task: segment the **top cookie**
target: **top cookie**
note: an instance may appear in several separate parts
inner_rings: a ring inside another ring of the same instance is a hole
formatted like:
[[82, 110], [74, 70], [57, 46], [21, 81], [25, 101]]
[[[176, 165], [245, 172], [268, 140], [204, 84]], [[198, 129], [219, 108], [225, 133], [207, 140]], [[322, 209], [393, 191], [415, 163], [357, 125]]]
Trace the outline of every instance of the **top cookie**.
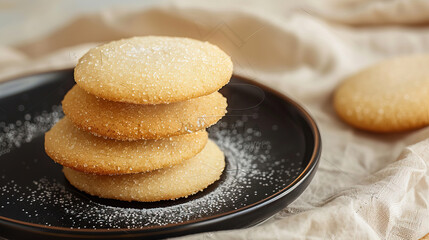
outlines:
[[113, 101], [141, 104], [156, 104], [176, 102], [207, 95], [216, 91], [227, 84], [232, 75], [232, 63], [229, 56], [216, 46], [209, 43], [187, 38], [149, 36], [145, 37], [135, 37], [112, 42], [97, 47], [90, 50], [79, 60], [74, 73], [75, 80], [79, 86], [88, 92], [96, 96]]
[[409, 130], [429, 125], [429, 55], [416, 56], [402, 57], [384, 61], [378, 64], [360, 72], [346, 79], [337, 89], [334, 95], [334, 105], [336, 110], [340, 117], [353, 126], [366, 130], [377, 132], [395, 132]]

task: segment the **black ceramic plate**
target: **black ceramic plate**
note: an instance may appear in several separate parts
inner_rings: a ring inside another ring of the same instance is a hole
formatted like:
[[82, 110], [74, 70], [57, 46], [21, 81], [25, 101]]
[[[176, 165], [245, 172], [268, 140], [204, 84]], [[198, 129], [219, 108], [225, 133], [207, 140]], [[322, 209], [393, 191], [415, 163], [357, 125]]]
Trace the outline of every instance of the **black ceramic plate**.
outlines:
[[44, 152], [44, 134], [63, 114], [61, 110], [60, 103], [64, 95], [74, 84], [72, 70], [64, 70], [23, 77], [0, 84], [0, 236], [13, 239], [20, 238], [42, 239], [55, 238], [135, 238], [139, 237], [158, 238], [177, 236], [199, 232], [241, 228], [255, 225], [271, 216], [297, 198], [305, 189], [315, 173], [320, 153], [320, 137], [316, 125], [310, 116], [296, 103], [275, 91], [239, 77], [233, 77], [230, 83], [221, 90], [222, 94], [228, 98], [228, 114], [218, 123], [209, 129], [210, 138], [216, 142], [224, 152], [226, 157], [226, 168], [220, 180], [204, 191], [186, 199], [153, 203], [140, 203], [101, 199], [87, 195], [71, 186], [63, 176], [60, 165], [55, 164]]

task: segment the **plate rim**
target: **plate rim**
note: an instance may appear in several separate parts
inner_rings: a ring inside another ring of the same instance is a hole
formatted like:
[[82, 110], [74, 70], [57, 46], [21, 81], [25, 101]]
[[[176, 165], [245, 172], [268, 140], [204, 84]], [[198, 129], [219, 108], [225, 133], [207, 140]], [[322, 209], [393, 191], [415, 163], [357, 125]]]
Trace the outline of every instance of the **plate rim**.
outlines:
[[[29, 228], [33, 231], [40, 230], [44, 230], [44, 233], [53, 233], [55, 237], [62, 233], [65, 234], [79, 234], [83, 238], [85, 233], [91, 234], [98, 233], [123, 233], [140, 234], [135, 236], [145, 236], [141, 234], [146, 233], [150, 235], [155, 231], [161, 229], [164, 231], [171, 231], [174, 233], [177, 229], [198, 225], [209, 225], [213, 222], [222, 221], [235, 216], [244, 214], [250, 211], [255, 211], [267, 205], [276, 201], [291, 192], [301, 184], [315, 170], [319, 162], [322, 148], [321, 138], [319, 129], [315, 121], [306, 109], [291, 98], [285, 94], [269, 86], [239, 74], [234, 73], [232, 76], [246, 83], [257, 86], [265, 91], [270, 92], [290, 104], [302, 114], [309, 127], [314, 138], [314, 147], [308, 164], [302, 171], [299, 176], [294, 179], [288, 186], [256, 202], [234, 210], [203, 218], [177, 223], [173, 223], [160, 226], [152, 226], [140, 228], [119, 228], [79, 229], [63, 227], [43, 225], [42, 224], [32, 223], [0, 216], [0, 226], [3, 224], [10, 224], [14, 227], [19, 228]], [[22, 74], [18, 74], [0, 81], [0, 86], [5, 83], [23, 78], [52, 73], [73, 72], [75, 68], [61, 68], [42, 71], [36, 71]], [[89, 237], [94, 237], [94, 235], [86, 235]], [[64, 236], [69, 237], [70, 235]]]

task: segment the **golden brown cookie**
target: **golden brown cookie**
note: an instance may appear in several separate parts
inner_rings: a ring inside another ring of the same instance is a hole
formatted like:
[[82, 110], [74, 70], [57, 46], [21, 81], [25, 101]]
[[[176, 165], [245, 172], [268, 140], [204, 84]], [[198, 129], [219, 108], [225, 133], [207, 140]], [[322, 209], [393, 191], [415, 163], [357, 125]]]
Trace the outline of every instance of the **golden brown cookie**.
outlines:
[[210, 94], [218, 90], [230, 80], [232, 73], [232, 62], [229, 56], [216, 46], [209, 43], [187, 38], [150, 36], [138, 37], [111, 42], [92, 49], [80, 59], [75, 69], [75, 80], [79, 86], [89, 93], [108, 100], [140, 104], [156, 104], [178, 102]]
[[111, 176], [87, 174], [67, 168], [63, 169], [64, 174], [71, 184], [77, 188], [90, 194], [104, 198], [108, 198], [129, 201], [153, 202], [154, 201], [175, 199], [188, 196], [196, 193], [202, 190], [220, 178], [225, 166], [224, 156], [221, 150], [217, 147], [215, 143], [209, 140], [206, 146], [198, 155], [179, 164], [174, 166], [145, 173], [119, 175]]
[[181, 102], [166, 104], [150, 105], [132, 104], [108, 101], [89, 94], [76, 85], [67, 93], [62, 103], [64, 112], [71, 121], [80, 128], [84, 130], [100, 136], [121, 140], [154, 139], [164, 138], [198, 131], [208, 127], [216, 123], [225, 114], [227, 105], [226, 100], [220, 93], [216, 92], [209, 95]]
[[208, 137], [207, 132], [203, 131], [184, 135], [177, 136], [165, 139], [153, 140], [125, 141], [113, 140], [95, 136], [87, 132], [82, 131], [75, 127], [70, 120], [66, 117], [61, 120], [49, 131], [45, 135], [45, 148], [46, 152], [53, 160], [62, 165], [83, 172], [98, 174], [121, 174], [145, 172], [178, 164], [185, 160], [194, 156], [202, 150], [206, 144]]
[[427, 234], [420, 239], [421, 240], [429, 240], [429, 233]]
[[427, 55], [402, 57], [385, 61], [362, 71], [346, 79], [336, 90], [334, 97], [334, 106], [339, 116], [348, 123], [358, 128], [376, 132], [395, 132], [409, 130], [419, 128], [429, 124], [429, 56]]

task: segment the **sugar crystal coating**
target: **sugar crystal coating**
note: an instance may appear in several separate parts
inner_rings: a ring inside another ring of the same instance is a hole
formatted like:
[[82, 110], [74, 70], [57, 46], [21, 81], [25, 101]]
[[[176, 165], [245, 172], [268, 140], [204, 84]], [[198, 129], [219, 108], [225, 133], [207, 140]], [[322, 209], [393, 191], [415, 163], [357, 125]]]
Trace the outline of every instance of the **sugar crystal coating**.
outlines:
[[215, 143], [209, 140], [205, 148], [196, 156], [170, 168], [165, 168], [146, 173], [130, 174], [110, 176], [87, 174], [67, 168], [63, 169], [66, 178], [77, 188], [90, 194], [105, 198], [110, 198], [128, 201], [142, 201], [147, 202], [174, 199], [194, 194], [202, 190], [220, 178], [222, 172], [225, 166], [224, 156], [221, 150], [217, 147]]
[[64, 112], [71, 121], [81, 129], [102, 136], [114, 139], [123, 140], [154, 139], [162, 138], [195, 132], [206, 128], [214, 124], [225, 114], [227, 105], [226, 100], [221, 94], [217, 92], [201, 97], [181, 102], [166, 104], [150, 105], [132, 104], [108, 101], [89, 94], [76, 85], [67, 93], [62, 103]]
[[173, 137], [165, 139], [154, 140], [122, 141], [107, 139], [95, 136], [91, 134], [77, 129], [66, 116], [56, 124], [50, 131], [45, 134], [45, 149], [47, 154], [55, 161], [62, 165], [79, 171], [97, 174], [121, 174], [145, 172], [174, 165], [192, 157], [202, 150], [207, 142], [208, 136], [207, 132], [203, 131]]
[[141, 104], [155, 104], [177, 102], [209, 94], [215, 92], [228, 82], [232, 74], [232, 63], [230, 57], [217, 47], [209, 43], [187, 38], [148, 36], [144, 37], [135, 37], [112, 42], [92, 49], [80, 59], [75, 69], [75, 80], [80, 87], [92, 94], [108, 100]]

